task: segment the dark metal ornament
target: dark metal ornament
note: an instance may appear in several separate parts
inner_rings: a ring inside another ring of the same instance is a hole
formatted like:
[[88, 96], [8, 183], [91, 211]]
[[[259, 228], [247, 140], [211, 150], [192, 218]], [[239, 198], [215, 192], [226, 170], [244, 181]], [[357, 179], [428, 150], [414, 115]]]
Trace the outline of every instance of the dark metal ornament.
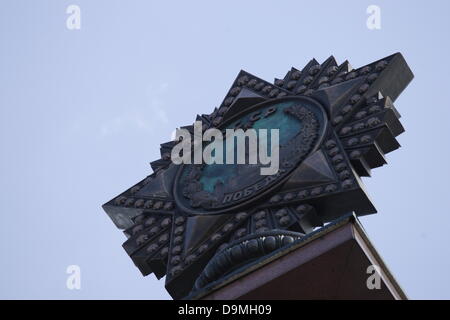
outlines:
[[[191, 214], [210, 214], [229, 213], [239, 209], [245, 203], [249, 205], [271, 191], [286, 179], [300, 161], [307, 157], [310, 152], [318, 147], [324, 136], [327, 125], [327, 116], [325, 110], [315, 101], [306, 97], [290, 97], [276, 99], [257, 104], [250, 109], [239, 113], [226, 121], [226, 125], [217, 127], [221, 129], [223, 127], [233, 129], [245, 123], [247, 129], [257, 125], [264, 120], [266, 129], [269, 125], [268, 120], [273, 124], [277, 125], [279, 119], [289, 119], [294, 130], [284, 130], [289, 133], [281, 138], [286, 141], [280, 145], [280, 169], [277, 175], [270, 176], [259, 175], [260, 165], [185, 165], [179, 169], [174, 186], [174, 195], [177, 205], [183, 212]], [[209, 184], [212, 191], [207, 191], [200, 186]], [[215, 185], [211, 185], [210, 180], [216, 181]]]
[[[332, 56], [320, 65], [314, 58], [301, 70], [292, 68], [283, 79], [277, 79], [271, 84], [244, 71], [240, 72], [221, 105], [208, 115], [196, 116], [203, 124], [203, 131], [209, 128], [250, 128], [264, 125], [272, 127], [281, 121], [293, 124], [280, 135], [280, 172], [273, 176], [256, 175], [257, 166], [248, 165], [230, 166], [225, 173], [210, 165], [174, 165], [169, 156], [177, 140], [161, 144], [161, 159], [151, 162], [154, 173], [102, 206], [119, 229], [123, 229], [129, 239], [122, 245], [144, 276], [154, 272], [158, 279], [166, 275], [166, 288], [173, 298], [182, 298], [220, 281], [232, 271], [264, 258], [326, 223], [350, 212], [360, 215], [375, 213], [375, 209], [365, 192], [360, 177], [370, 176], [371, 170], [386, 163], [384, 155], [400, 147], [395, 137], [404, 131], [393, 102], [414, 77], [400, 52], [358, 69], [352, 69], [348, 62], [338, 65]], [[190, 125], [183, 128], [193, 133], [194, 127]]]

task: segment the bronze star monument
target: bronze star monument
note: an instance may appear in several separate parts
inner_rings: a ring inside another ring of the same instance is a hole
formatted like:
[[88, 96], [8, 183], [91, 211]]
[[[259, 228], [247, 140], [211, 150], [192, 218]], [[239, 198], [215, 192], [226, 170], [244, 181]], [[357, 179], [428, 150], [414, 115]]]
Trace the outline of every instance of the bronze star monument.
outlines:
[[[144, 276], [153, 273], [159, 278], [166, 276], [166, 288], [173, 298], [198, 298], [247, 270], [254, 270], [264, 261], [274, 260], [282, 252], [309, 238], [326, 223], [339, 221], [353, 213], [357, 216], [377, 213], [368, 196], [359, 177], [371, 175], [371, 170], [386, 164], [385, 155], [399, 147], [396, 137], [404, 131], [393, 103], [414, 76], [401, 54], [397, 53], [354, 70], [347, 61], [339, 65], [332, 56], [320, 64], [314, 58], [301, 70], [293, 68], [282, 78], [269, 83], [244, 71], [240, 72], [220, 106], [210, 114], [198, 115], [196, 121], [202, 121], [204, 131], [210, 128], [224, 129], [275, 128], [280, 130], [279, 169], [277, 175], [257, 175], [258, 165], [174, 164], [171, 160], [172, 149], [180, 141], [172, 141], [161, 144], [161, 158], [151, 163], [154, 172], [104, 205], [104, 209], [119, 229], [123, 229], [128, 238], [123, 247]], [[183, 127], [194, 134], [193, 125]]]

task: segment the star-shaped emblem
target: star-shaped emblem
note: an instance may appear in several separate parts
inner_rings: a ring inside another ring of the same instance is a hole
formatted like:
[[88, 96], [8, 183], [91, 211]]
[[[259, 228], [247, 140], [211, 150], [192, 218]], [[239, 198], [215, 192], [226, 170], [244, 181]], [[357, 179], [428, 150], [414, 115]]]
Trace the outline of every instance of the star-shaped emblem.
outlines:
[[[222, 178], [213, 167], [174, 164], [171, 160], [171, 150], [179, 141], [172, 141], [161, 144], [161, 159], [151, 162], [154, 173], [102, 206], [119, 229], [123, 229], [128, 238], [123, 246], [143, 275], [153, 273], [159, 278], [166, 276], [166, 288], [174, 298], [181, 298], [230, 272], [234, 268], [256, 257], [265, 255], [334, 219], [352, 211], [359, 215], [375, 213], [375, 209], [365, 192], [360, 177], [370, 176], [371, 170], [386, 163], [384, 155], [400, 147], [395, 137], [404, 131], [393, 102], [414, 77], [401, 54], [398, 53], [354, 70], [347, 61], [339, 65], [332, 56], [320, 65], [314, 58], [301, 70], [292, 68], [283, 79], [275, 79], [274, 83], [267, 82], [244, 71], [240, 72], [220, 106], [208, 115], [197, 116], [196, 121], [203, 122], [203, 130], [210, 128], [248, 128], [269, 123], [276, 124], [282, 121], [285, 127], [303, 129], [285, 134], [286, 141], [281, 144], [279, 174], [272, 176], [255, 176], [249, 166], [233, 167], [231, 177]], [[182, 127], [193, 133], [194, 126]], [[217, 255], [226, 249], [229, 255]], [[255, 256], [251, 257], [253, 242]]]

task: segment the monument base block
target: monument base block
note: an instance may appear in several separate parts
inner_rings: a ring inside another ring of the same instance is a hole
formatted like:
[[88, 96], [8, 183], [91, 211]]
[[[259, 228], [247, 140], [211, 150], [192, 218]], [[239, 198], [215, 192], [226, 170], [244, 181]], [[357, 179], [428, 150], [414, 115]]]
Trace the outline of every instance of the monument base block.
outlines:
[[199, 299], [227, 300], [232, 299], [378, 299], [408, 299], [373, 246], [356, 217], [352, 216], [347, 216], [316, 231], [309, 235], [303, 240], [283, 249], [275, 254], [252, 265], [241, 272], [234, 273], [217, 284], [212, 286], [195, 297], [190, 298]]

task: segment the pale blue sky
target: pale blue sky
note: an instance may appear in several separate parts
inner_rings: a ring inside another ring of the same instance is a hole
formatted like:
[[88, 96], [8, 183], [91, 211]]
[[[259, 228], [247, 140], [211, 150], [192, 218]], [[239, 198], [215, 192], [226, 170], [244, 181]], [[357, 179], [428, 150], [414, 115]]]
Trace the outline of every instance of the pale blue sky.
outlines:
[[[308, 1], [171, 1], [3, 0], [0, 5], [0, 195], [0, 298], [39, 298], [75, 299], [84, 298], [167, 299], [163, 283], [151, 275], [144, 279], [120, 246], [125, 238], [101, 209], [102, 204], [151, 172], [149, 162], [157, 158], [159, 144], [169, 139], [175, 127], [192, 123], [196, 113], [209, 113], [220, 103], [239, 70], [243, 69], [268, 80], [282, 76], [293, 66], [300, 68], [314, 57], [323, 62], [332, 53], [340, 63], [348, 58], [355, 68], [398, 51], [403, 53], [416, 77], [396, 103], [407, 131], [398, 138], [403, 148], [387, 156], [389, 165], [373, 171], [373, 178], [364, 181], [380, 214], [361, 218], [365, 230], [410, 298], [450, 298], [449, 207], [449, 102], [445, 97], [448, 92], [450, 11], [450, 2], [446, 1]], [[81, 290], [67, 290], [65, 268], [72, 264], [80, 265], [82, 274]], [[81, 30], [70, 31], [66, 27], [66, 7], [75, 3], [81, 7]], [[381, 30], [368, 30], [366, 9], [371, 3], [381, 7]]]

